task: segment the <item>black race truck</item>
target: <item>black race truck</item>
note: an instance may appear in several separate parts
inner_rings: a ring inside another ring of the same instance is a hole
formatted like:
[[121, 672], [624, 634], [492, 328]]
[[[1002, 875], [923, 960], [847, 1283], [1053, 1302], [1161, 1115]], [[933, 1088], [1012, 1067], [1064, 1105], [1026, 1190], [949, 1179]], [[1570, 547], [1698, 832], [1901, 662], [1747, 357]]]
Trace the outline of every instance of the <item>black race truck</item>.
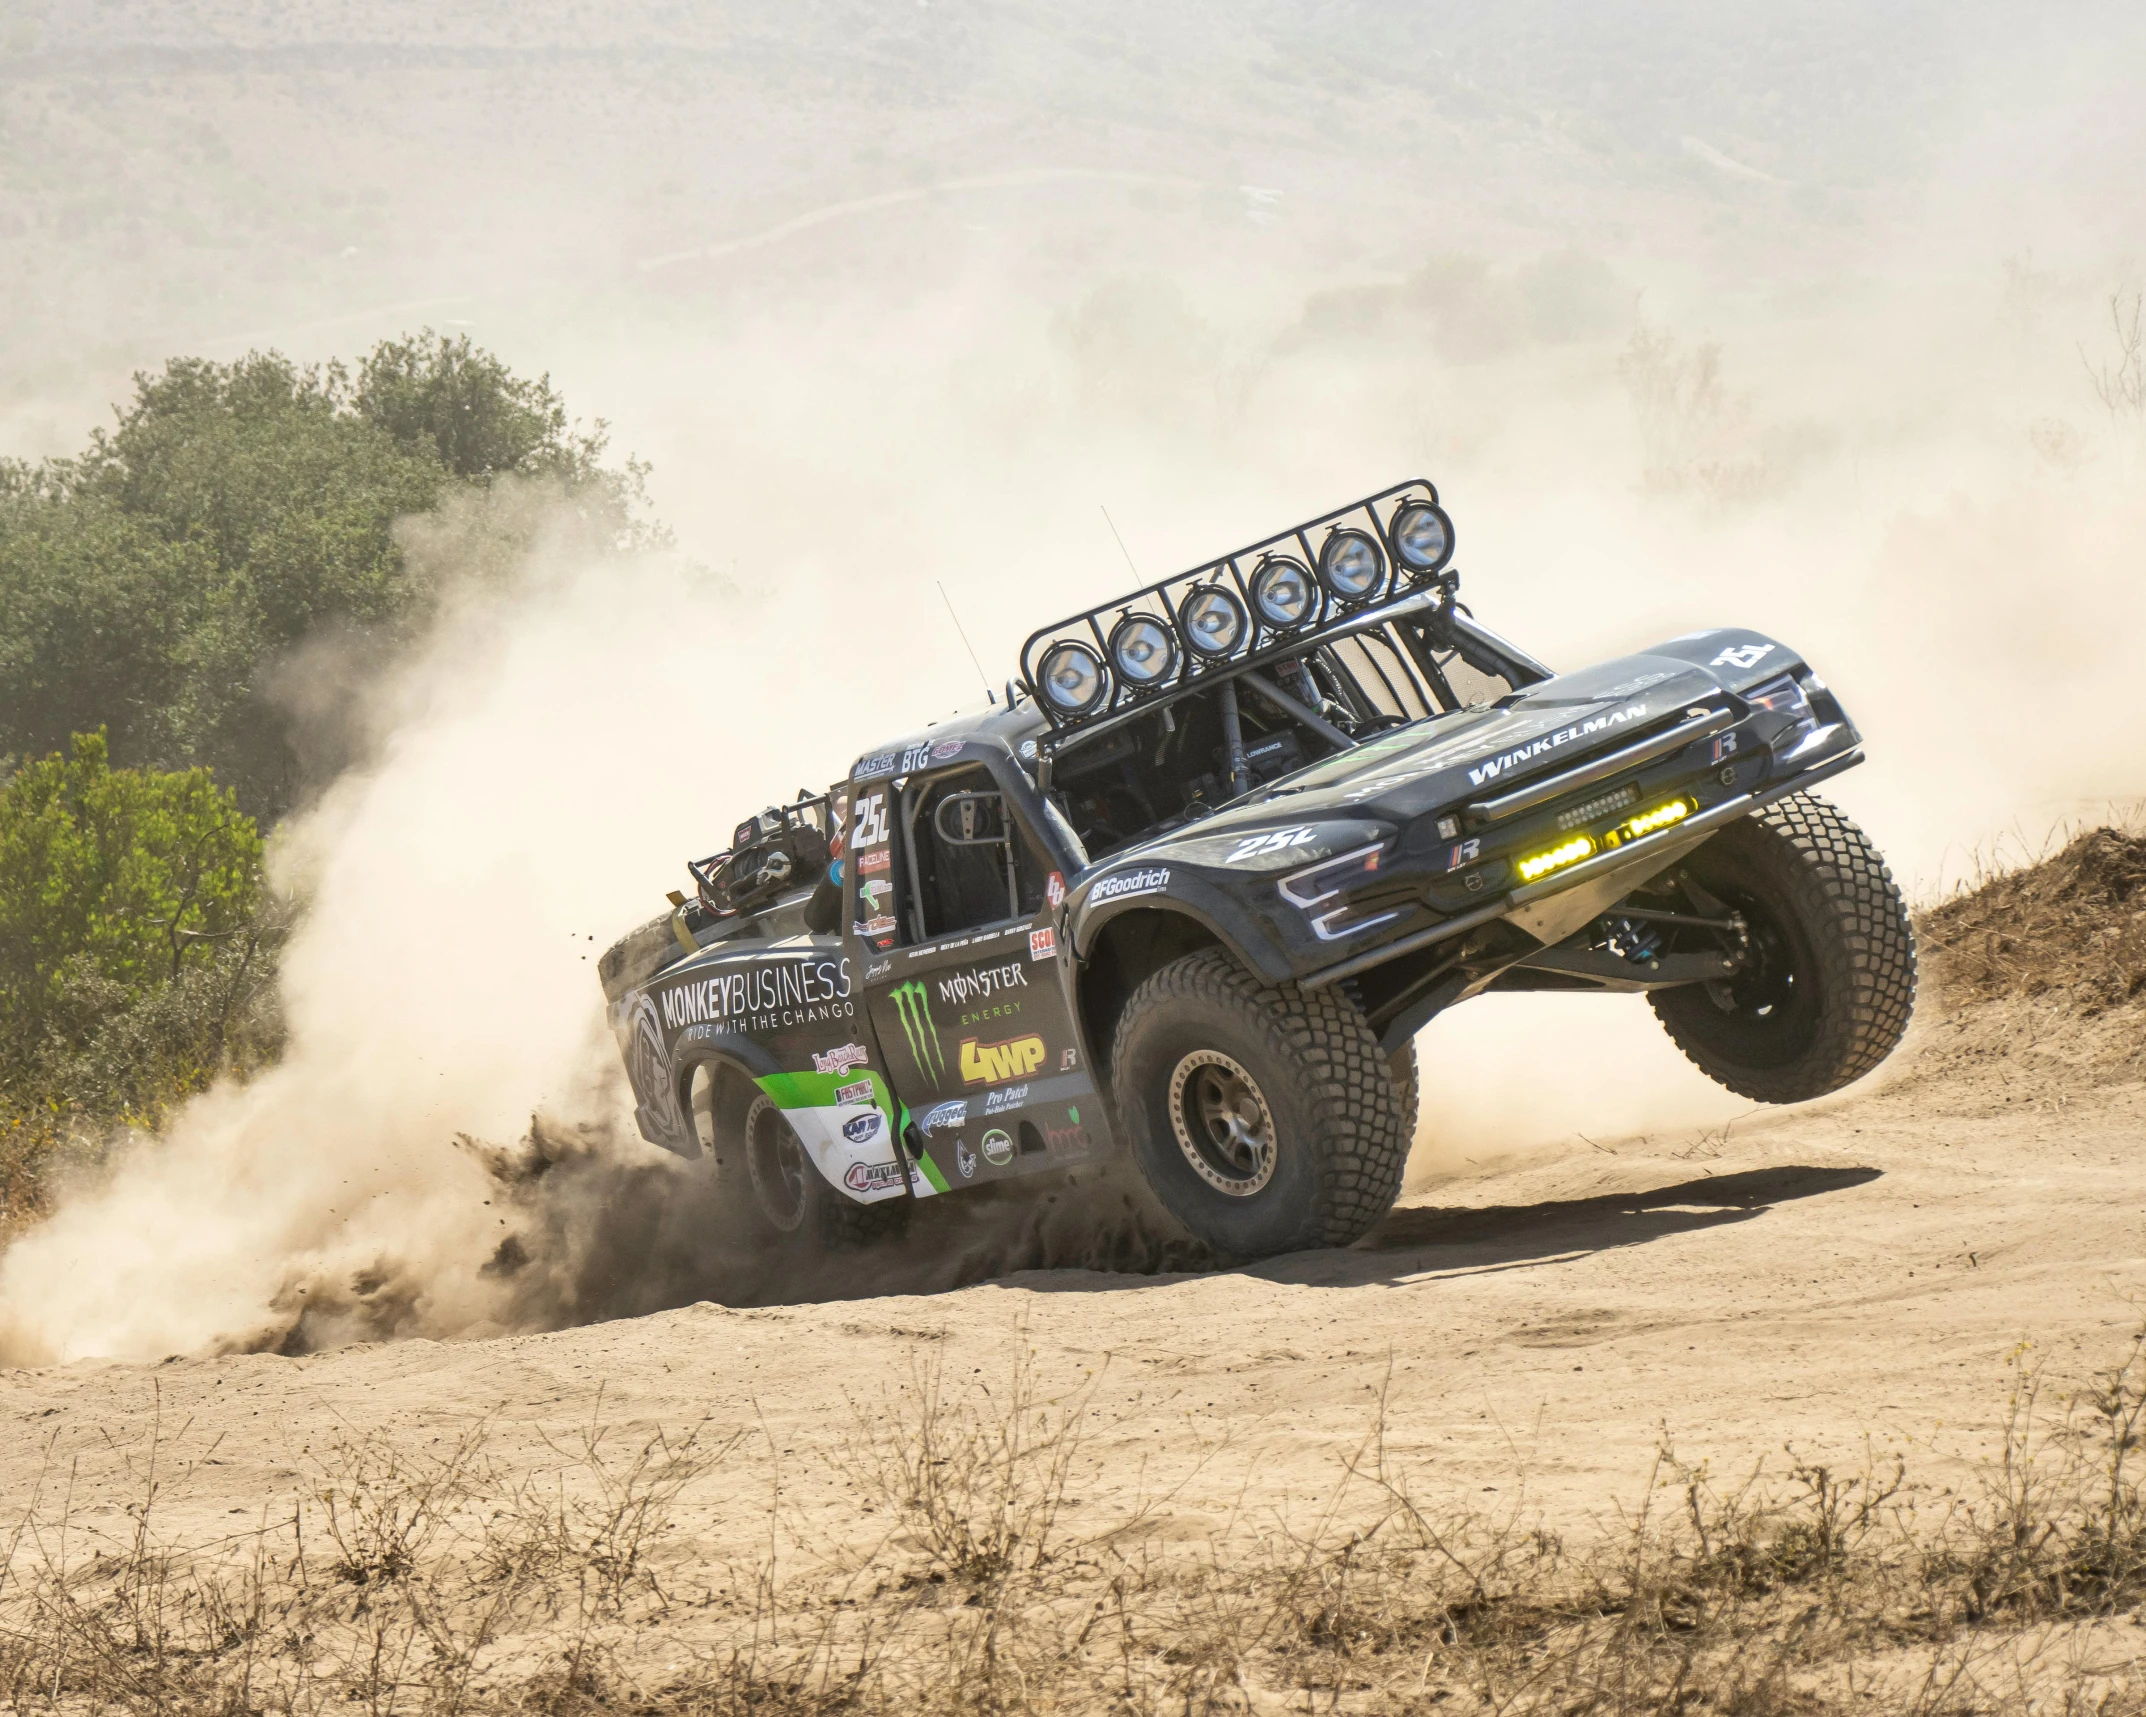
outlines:
[[[1409, 482], [1033, 634], [1002, 704], [867, 749], [834, 787], [741, 823], [728, 850], [689, 865], [695, 889], [605, 954], [601, 971], [646, 1138], [725, 1177], [743, 1219], [804, 1245], [856, 1242], [899, 1220], [911, 1203], [1123, 1153], [1189, 1232], [1228, 1258], [1351, 1243], [1381, 1219], [1397, 1196], [1420, 1101], [1413, 1037], [1439, 1011], [1493, 989], [1643, 992], [1671, 1037], [1706, 1075], [1750, 1099], [1783, 1104], [1829, 1093], [1873, 1069], [1901, 1039], [1914, 1001], [1915, 955], [1903, 897], [1863, 832], [1811, 789], [1862, 760], [1861, 738], [1832, 691], [1790, 646], [1749, 630], [1700, 630], [1576, 672], [1556, 673], [1478, 622], [1459, 599], [1452, 524], [1428, 482]], [[1538, 1077], [1561, 1077], [1557, 1046], [1543, 1043]], [[1424, 1072], [1426, 1102], [1457, 1072]]]

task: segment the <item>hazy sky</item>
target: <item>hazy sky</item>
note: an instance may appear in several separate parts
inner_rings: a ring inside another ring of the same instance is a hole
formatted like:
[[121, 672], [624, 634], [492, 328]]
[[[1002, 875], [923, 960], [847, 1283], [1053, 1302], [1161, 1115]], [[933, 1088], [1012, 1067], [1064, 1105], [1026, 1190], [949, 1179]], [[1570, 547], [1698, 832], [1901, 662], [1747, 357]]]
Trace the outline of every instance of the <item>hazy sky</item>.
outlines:
[[[1318, 281], [1409, 270], [1441, 250], [1513, 255], [1573, 244], [1620, 264], [1665, 302], [1995, 261], [2031, 247], [2047, 260], [2097, 263], [2139, 237], [2141, 10], [2123, 4], [1581, 5], [1089, 3], [697, 4], [190, 4], [180, 0], [0, 0], [0, 410], [82, 404], [137, 362], [260, 338], [307, 350], [340, 350], [419, 316], [538, 333], [598, 316], [723, 319], [778, 284], [850, 296], [933, 291], [989, 253], [1063, 283], [1138, 265]], [[957, 190], [803, 226], [775, 244], [690, 262], [679, 253], [735, 243], [828, 207], [935, 185], [1022, 174], [1060, 176]], [[49, 415], [6, 436], [18, 448], [76, 432]]]

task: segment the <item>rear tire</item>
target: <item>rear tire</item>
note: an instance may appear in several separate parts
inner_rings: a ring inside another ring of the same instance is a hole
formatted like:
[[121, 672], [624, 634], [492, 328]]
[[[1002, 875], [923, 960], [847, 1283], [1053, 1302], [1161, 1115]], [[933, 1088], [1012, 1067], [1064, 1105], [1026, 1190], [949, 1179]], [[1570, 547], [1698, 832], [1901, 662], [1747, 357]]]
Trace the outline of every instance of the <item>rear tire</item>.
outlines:
[[1743, 915], [1749, 926], [1749, 966], [1734, 978], [1653, 992], [1649, 1000], [1673, 1040], [1705, 1074], [1736, 1093], [1767, 1103], [1789, 1103], [1827, 1095], [1869, 1072], [1898, 1044], [1911, 1016], [1916, 984], [1916, 956], [1908, 911], [1882, 857], [1850, 819], [1824, 801], [1799, 793], [1724, 829], [1691, 853], [1681, 868], [1701, 890]]
[[1305, 1248], [1347, 1246], [1383, 1219], [1397, 1197], [1410, 1138], [1391, 1071], [1361, 1013], [1342, 995], [1266, 986], [1217, 949], [1189, 955], [1155, 972], [1134, 993], [1118, 1022], [1113, 1053], [1113, 1089], [1138, 1170], [1162, 1204], [1200, 1241], [1228, 1259], [1248, 1259]]

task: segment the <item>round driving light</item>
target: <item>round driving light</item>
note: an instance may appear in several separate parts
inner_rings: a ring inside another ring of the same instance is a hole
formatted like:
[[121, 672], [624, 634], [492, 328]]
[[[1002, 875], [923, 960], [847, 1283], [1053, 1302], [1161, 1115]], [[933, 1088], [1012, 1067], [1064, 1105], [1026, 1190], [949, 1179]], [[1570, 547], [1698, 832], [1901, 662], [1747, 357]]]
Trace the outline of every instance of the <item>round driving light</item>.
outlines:
[[1186, 644], [1194, 655], [1208, 659], [1226, 658], [1242, 644], [1247, 630], [1247, 615], [1236, 594], [1219, 586], [1206, 586], [1187, 596], [1179, 611], [1179, 620]]
[[1451, 521], [1439, 506], [1425, 501], [1411, 501], [1403, 506], [1394, 517], [1389, 532], [1395, 554], [1402, 564], [1418, 575], [1434, 573], [1445, 565], [1453, 553], [1454, 539]]
[[1272, 628], [1293, 628], [1308, 619], [1315, 602], [1316, 590], [1311, 573], [1301, 562], [1286, 556], [1270, 556], [1264, 559], [1254, 574], [1250, 587], [1254, 604], [1262, 620]]
[[1164, 682], [1177, 667], [1178, 645], [1170, 628], [1158, 619], [1133, 614], [1120, 621], [1109, 636], [1109, 656], [1121, 680], [1131, 689], [1150, 690]]
[[1040, 675], [1042, 695], [1060, 715], [1082, 715], [1096, 707], [1107, 693], [1108, 683], [1103, 663], [1091, 648], [1076, 642], [1063, 642], [1053, 645], [1043, 656]]
[[1330, 534], [1319, 551], [1319, 579], [1333, 595], [1345, 601], [1356, 602], [1365, 600], [1375, 593], [1384, 571], [1384, 558], [1376, 541], [1360, 529], [1344, 528]]

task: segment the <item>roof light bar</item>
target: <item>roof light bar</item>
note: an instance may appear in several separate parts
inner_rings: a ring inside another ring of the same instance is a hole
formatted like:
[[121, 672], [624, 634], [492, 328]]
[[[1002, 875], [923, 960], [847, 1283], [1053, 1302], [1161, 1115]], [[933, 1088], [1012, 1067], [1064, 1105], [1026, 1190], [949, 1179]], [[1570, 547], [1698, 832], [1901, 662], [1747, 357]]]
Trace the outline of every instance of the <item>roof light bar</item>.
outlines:
[[1414, 479], [1031, 634], [1021, 653], [1021, 678], [1055, 729], [1094, 723], [1189, 687], [1204, 675], [1241, 669], [1301, 651], [1327, 633], [1364, 625], [1368, 616], [1406, 596], [1442, 600], [1452, 581], [1441, 577], [1454, 548], [1452, 527], [1430, 482]]

